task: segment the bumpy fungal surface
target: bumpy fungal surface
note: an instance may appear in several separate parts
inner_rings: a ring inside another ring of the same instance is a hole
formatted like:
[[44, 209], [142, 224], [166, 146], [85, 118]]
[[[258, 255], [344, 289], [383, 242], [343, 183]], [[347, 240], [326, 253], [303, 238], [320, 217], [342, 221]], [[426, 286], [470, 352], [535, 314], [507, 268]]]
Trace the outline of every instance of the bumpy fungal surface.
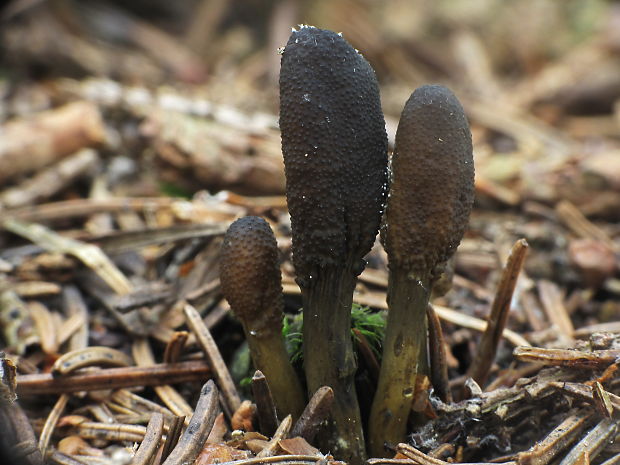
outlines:
[[450, 90], [440, 85], [426, 85], [415, 90], [405, 105], [397, 130], [394, 154], [392, 160], [392, 177], [384, 227], [382, 229], [382, 240], [389, 257], [390, 267], [406, 269], [418, 279], [425, 276], [437, 277], [446, 262], [455, 251], [463, 236], [474, 200], [474, 169], [471, 134], [468, 122], [461, 104]]
[[278, 265], [278, 251], [275, 237], [269, 225], [263, 218], [248, 216], [239, 219], [232, 223], [225, 235], [221, 251], [220, 272], [220, 279], [223, 293], [235, 314], [241, 319], [252, 319], [252, 327], [257, 330], [279, 331], [282, 323], [283, 302], [280, 269]]
[[366, 60], [337, 33], [308, 26], [303, 26], [291, 34], [282, 56], [280, 80], [280, 124], [287, 185], [287, 199], [292, 221], [293, 239], [293, 260], [301, 287], [311, 286], [312, 277], [320, 268], [349, 261], [355, 273], [360, 273], [363, 267], [361, 259], [370, 249], [377, 233], [386, 192], [387, 174], [387, 138], [380, 103], [378, 84], [373, 70]]

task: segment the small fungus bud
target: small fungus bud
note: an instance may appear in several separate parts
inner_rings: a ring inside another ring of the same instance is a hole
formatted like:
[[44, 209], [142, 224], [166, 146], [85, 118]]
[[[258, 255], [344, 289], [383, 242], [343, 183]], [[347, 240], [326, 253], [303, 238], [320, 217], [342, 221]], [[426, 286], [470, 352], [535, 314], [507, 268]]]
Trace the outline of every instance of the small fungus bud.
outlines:
[[221, 251], [220, 280], [223, 293], [230, 305], [233, 312], [242, 324], [255, 366], [264, 373], [269, 383], [278, 412], [283, 417], [290, 414], [296, 417], [300, 415], [304, 405], [304, 398], [300, 383], [291, 365], [286, 352], [282, 335], [283, 301], [280, 269], [278, 263], [278, 252], [276, 240], [268, 223], [260, 217], [249, 216], [237, 220], [231, 224], [225, 236]]
[[279, 332], [281, 326], [283, 302], [281, 282], [281, 274], [278, 264], [278, 252], [276, 240], [268, 223], [263, 218], [248, 216], [234, 221], [227, 230], [221, 250], [221, 285], [224, 294], [235, 314], [239, 319], [246, 320], [252, 319], [252, 325], [255, 331]]

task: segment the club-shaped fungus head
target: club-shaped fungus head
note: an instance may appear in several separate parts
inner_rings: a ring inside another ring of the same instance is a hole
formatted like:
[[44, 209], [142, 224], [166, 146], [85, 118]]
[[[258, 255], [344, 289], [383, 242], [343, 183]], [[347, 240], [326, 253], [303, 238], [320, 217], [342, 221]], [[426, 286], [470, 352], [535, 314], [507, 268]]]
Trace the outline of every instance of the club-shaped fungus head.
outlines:
[[260, 217], [248, 216], [239, 219], [232, 223], [225, 234], [221, 251], [220, 276], [222, 290], [234, 313], [245, 326], [250, 320], [253, 330], [266, 332], [281, 331], [283, 303], [280, 269], [278, 263], [278, 251], [275, 237], [268, 223]]
[[462, 106], [454, 94], [446, 87], [439, 85], [425, 85], [414, 91], [404, 107], [396, 134], [395, 148], [391, 166], [390, 193], [381, 235], [385, 249], [389, 256], [390, 268], [405, 269], [412, 278], [419, 279], [427, 278], [434, 279], [440, 275], [448, 259], [452, 256], [461, 240], [467, 225], [474, 198], [474, 169], [471, 132]]
[[363, 256], [370, 250], [376, 236], [386, 195], [387, 173], [387, 139], [375, 73], [367, 61], [340, 34], [304, 25], [299, 30], [293, 31], [282, 54], [280, 81], [280, 123], [286, 179], [287, 199], [291, 217], [293, 237], [293, 260], [300, 285], [304, 287], [312, 286], [312, 278], [322, 267], [347, 265], [357, 275], [363, 270]]

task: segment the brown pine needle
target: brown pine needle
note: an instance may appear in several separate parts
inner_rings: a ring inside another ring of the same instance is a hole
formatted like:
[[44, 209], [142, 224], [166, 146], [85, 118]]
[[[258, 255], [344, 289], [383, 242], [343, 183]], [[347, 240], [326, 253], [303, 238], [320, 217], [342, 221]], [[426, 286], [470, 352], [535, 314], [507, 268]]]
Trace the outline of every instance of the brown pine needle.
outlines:
[[203, 387], [193, 415], [190, 420], [187, 428], [170, 454], [163, 463], [163, 465], [179, 465], [193, 462], [201, 451], [213, 426], [215, 419], [218, 414], [218, 391], [213, 380], [209, 380]]
[[452, 394], [449, 387], [448, 368], [446, 358], [446, 346], [440, 321], [432, 305], [429, 303], [427, 307], [427, 315], [429, 334], [429, 348], [430, 370], [431, 381], [434, 389], [437, 394], [443, 401], [448, 403], [452, 402]]
[[257, 407], [257, 414], [260, 430], [264, 434], [270, 436], [276, 431], [278, 424], [276, 409], [269, 386], [268, 381], [264, 375], [260, 370], [257, 370], [253, 376], [252, 381], [252, 390], [255, 403]]
[[476, 354], [467, 374], [480, 385], [484, 384], [486, 380], [495, 357], [501, 336], [506, 325], [511, 303], [517, 280], [525, 259], [528, 245], [525, 239], [520, 239], [514, 245], [502, 274], [496, 295], [492, 304], [487, 327], [483, 334]]
[[152, 413], [152, 416], [147, 425], [145, 436], [141, 443], [132, 460], [132, 465], [149, 465], [157, 451], [162, 437], [164, 423], [162, 414], [158, 412]]
[[236, 411], [241, 403], [240, 398], [233, 381], [227, 366], [223, 359], [219, 350], [209, 330], [202, 320], [199, 314], [193, 306], [187, 304], [184, 308], [184, 312], [187, 320], [187, 324], [195, 335], [212, 369], [217, 380], [228, 408], [232, 412]]
[[202, 361], [189, 361], [171, 364], [157, 364], [146, 367], [130, 367], [103, 369], [70, 375], [56, 378], [50, 374], [40, 374], [22, 375], [17, 377], [17, 392], [20, 397], [33, 396], [56, 393], [86, 391], [106, 389], [115, 389], [127, 387], [164, 385], [172, 380], [176, 383], [180, 383], [203, 380], [211, 375], [211, 368]]

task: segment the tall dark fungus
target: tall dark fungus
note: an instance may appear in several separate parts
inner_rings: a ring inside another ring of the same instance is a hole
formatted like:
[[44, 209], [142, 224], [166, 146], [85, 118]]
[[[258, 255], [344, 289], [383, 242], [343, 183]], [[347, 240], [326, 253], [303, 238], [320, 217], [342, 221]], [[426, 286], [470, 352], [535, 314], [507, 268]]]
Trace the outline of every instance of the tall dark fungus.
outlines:
[[387, 139], [376, 77], [369, 63], [337, 33], [308, 26], [303, 26], [292, 33], [282, 55], [280, 82], [280, 122], [286, 179], [287, 199], [292, 223], [293, 261], [303, 298], [304, 334], [304, 361], [308, 388], [311, 393], [325, 385], [332, 387], [335, 397], [332, 419], [324, 446], [339, 458], [356, 464], [361, 462], [366, 454], [354, 381], [356, 366], [350, 335], [350, 318], [352, 295], [357, 277], [364, 267], [363, 257], [370, 250], [377, 234], [386, 193], [387, 173]]
[[406, 103], [397, 130], [394, 154], [392, 159], [390, 191], [381, 236], [389, 261], [388, 305], [389, 309], [380, 376], [369, 423], [370, 453], [374, 456], [386, 455], [384, 444], [395, 444], [405, 439], [407, 422], [415, 394], [416, 380], [427, 373], [427, 327], [425, 313], [432, 287], [460, 242], [467, 225], [474, 198], [474, 171], [471, 135], [468, 122], [461, 104], [448, 88], [437, 85], [427, 85], [417, 89]]
[[268, 223], [260, 217], [248, 216], [234, 221], [226, 232], [221, 252], [220, 277], [223, 294], [229, 303], [233, 312], [242, 324], [255, 367], [263, 372], [269, 384], [279, 417], [283, 418], [291, 413], [297, 419], [304, 408], [304, 395], [299, 381], [286, 352], [282, 334], [283, 302], [280, 268], [278, 262], [278, 252], [276, 240]]

